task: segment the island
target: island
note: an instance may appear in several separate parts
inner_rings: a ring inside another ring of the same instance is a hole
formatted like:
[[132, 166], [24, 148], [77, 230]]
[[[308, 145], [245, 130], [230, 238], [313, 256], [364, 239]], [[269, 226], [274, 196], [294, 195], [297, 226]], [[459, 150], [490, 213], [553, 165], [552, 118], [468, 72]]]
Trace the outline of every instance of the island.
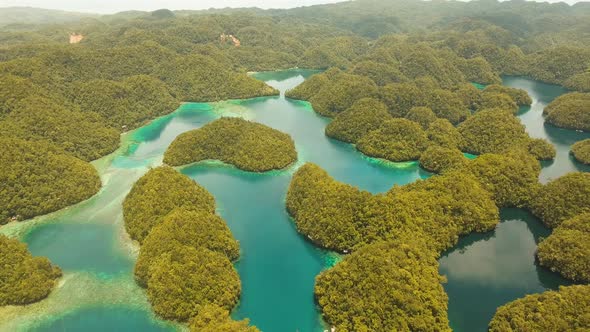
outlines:
[[233, 165], [239, 169], [252, 172], [263, 172], [283, 169], [294, 163], [297, 159], [297, 154], [294, 143], [289, 135], [264, 125], [239, 118], [231, 117], [223, 117], [197, 129], [181, 134], [174, 140], [165, 153], [163, 162], [172, 166], [180, 166], [206, 160], [218, 160]]

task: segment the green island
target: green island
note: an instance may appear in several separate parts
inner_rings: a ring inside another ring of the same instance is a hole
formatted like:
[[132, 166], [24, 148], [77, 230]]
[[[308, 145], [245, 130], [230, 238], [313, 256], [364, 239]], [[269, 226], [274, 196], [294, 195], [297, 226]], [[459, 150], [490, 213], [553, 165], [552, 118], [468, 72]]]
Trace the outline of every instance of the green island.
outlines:
[[559, 226], [563, 221], [585, 212], [590, 212], [590, 173], [574, 172], [560, 177], [541, 187], [533, 197], [530, 203], [531, 211], [542, 220], [545, 225], [552, 228]]
[[558, 127], [577, 130], [590, 131], [590, 93], [584, 93], [574, 92], [559, 97], [553, 101], [545, 108], [543, 112], [546, 117], [547, 122]]
[[89, 198], [98, 192], [101, 186], [101, 181], [95, 168], [83, 161], [66, 153], [59, 147], [45, 141], [28, 141], [16, 138], [0, 137], [0, 182], [2, 186], [0, 193], [0, 225], [13, 221], [20, 221], [59, 210]]
[[209, 192], [190, 179], [169, 167], [158, 167], [151, 170], [134, 184], [132, 189], [123, 202], [123, 211], [125, 222], [125, 227], [131, 238], [142, 243], [155, 226], [161, 224], [166, 216], [175, 209], [185, 207], [198, 209], [211, 213], [215, 212], [215, 200]]
[[[212, 195], [189, 178], [169, 167], [164, 166], [151, 170], [138, 180], [124, 202], [123, 210], [126, 228], [130, 235], [141, 243], [140, 253], [135, 266], [135, 279], [139, 285], [146, 288], [148, 300], [156, 314], [165, 319], [186, 322], [190, 321], [191, 330], [211, 330], [217, 328], [248, 328], [247, 322], [235, 322], [229, 319], [227, 312], [232, 310], [238, 302], [241, 291], [240, 277], [231, 262], [239, 259], [240, 251], [239, 246], [223, 219], [214, 214], [215, 201]], [[160, 195], [165, 191], [168, 195]]]
[[[287, 9], [225, 8], [118, 12], [118, 3], [105, 15], [19, 7], [0, 8], [0, 310], [0, 330], [172, 330], [245, 332], [266, 331], [437, 331], [587, 331], [589, 327], [588, 227], [590, 208], [590, 44], [588, 3], [536, 3], [529, 1], [418, 1], [359, 0]], [[200, 162], [213, 158], [247, 172]], [[480, 265], [465, 263], [476, 251]], [[139, 317], [125, 310], [139, 308]], [[482, 294], [476, 301], [465, 293]]]
[[512, 302], [499, 308], [489, 326], [489, 332], [544, 331], [583, 331], [590, 328], [590, 323], [585, 319], [590, 313], [590, 286], [586, 285], [560, 287], [559, 291], [549, 291], [539, 294], [528, 295], [525, 297]]
[[537, 254], [540, 264], [560, 273], [567, 278], [579, 282], [590, 282], [590, 213], [584, 213], [576, 216], [561, 223], [548, 238], [542, 241], [539, 245]]
[[260, 172], [283, 169], [294, 163], [297, 159], [297, 154], [293, 140], [289, 135], [261, 124], [238, 118], [223, 117], [206, 125], [201, 128], [181, 134], [172, 143], [164, 155], [164, 162], [172, 166], [180, 166], [210, 159], [217, 160], [233, 165], [242, 170]]
[[577, 142], [573, 145], [572, 146], [571, 151], [574, 158], [580, 162], [585, 164], [590, 165], [590, 139], [586, 140], [585, 140]]
[[444, 278], [438, 274], [436, 255], [418, 240], [410, 241], [394, 241], [377, 243], [366, 246], [351, 254], [333, 268], [320, 274], [316, 280], [315, 293], [326, 320], [339, 331], [373, 331], [377, 330], [398, 331], [451, 331], [447, 315], [447, 296], [441, 284]]
[[52, 264], [47, 258], [41, 257], [33, 257], [25, 244], [0, 234], [0, 279], [0, 306], [15, 305], [27, 305], [41, 300], [47, 297], [55, 287], [58, 280], [62, 275], [60, 268]]

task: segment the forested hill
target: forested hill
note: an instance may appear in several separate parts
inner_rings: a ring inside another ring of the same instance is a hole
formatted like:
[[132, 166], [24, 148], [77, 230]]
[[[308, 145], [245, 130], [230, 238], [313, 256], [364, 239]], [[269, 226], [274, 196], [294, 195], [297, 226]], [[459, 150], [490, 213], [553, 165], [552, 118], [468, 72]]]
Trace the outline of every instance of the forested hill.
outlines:
[[83, 18], [94, 17], [99, 17], [95, 14], [71, 12], [66, 11], [46, 9], [26, 7], [8, 7], [4, 8], [0, 8], [0, 27], [4, 27], [11, 24], [20, 25], [56, 24], [76, 22]]

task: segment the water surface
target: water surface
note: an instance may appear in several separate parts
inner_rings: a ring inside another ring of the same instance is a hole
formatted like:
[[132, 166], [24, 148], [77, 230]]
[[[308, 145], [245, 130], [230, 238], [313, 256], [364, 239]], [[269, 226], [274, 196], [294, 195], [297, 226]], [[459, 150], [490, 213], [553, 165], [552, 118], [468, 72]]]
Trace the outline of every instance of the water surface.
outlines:
[[[350, 145], [326, 138], [324, 129], [329, 120], [316, 114], [308, 103], [284, 99], [284, 92], [300, 83], [314, 72], [298, 70], [260, 73], [256, 77], [281, 90], [281, 96], [212, 103], [187, 103], [170, 115], [160, 118], [124, 137], [123, 146], [118, 152], [95, 163], [101, 174], [104, 186], [100, 193], [91, 199], [68, 209], [24, 223], [11, 224], [2, 228], [1, 232], [20, 237], [29, 244], [33, 254], [47, 256], [63, 268], [64, 274], [59, 286], [48, 299], [27, 307], [0, 308], [0, 330], [77, 331], [81, 329], [118, 331], [137, 330], [153, 331], [174, 330], [177, 326], [166, 324], [153, 316], [143, 290], [133, 283], [132, 271], [138, 247], [130, 241], [123, 227], [121, 203], [133, 184], [150, 168], [161, 164], [162, 155], [174, 138], [183, 132], [200, 127], [222, 116], [237, 116], [264, 124], [290, 134], [295, 141], [299, 157], [297, 164], [287, 170], [258, 174], [243, 172], [229, 166], [213, 162], [202, 163], [179, 169], [208, 189], [217, 199], [219, 213], [227, 222], [235, 237], [240, 241], [242, 256], [236, 265], [243, 284], [242, 300], [233, 314], [236, 319], [247, 318], [265, 332], [284, 331], [315, 332], [324, 329], [313, 295], [314, 277], [337, 260], [336, 255], [316, 248], [299, 235], [285, 210], [285, 197], [293, 172], [305, 162], [315, 162], [337, 179], [374, 193], [385, 192], [394, 184], [406, 184], [431, 175], [419, 168], [416, 162], [390, 163], [363, 156]], [[554, 288], [565, 281], [535, 264], [534, 254], [539, 238], [550, 233], [533, 216], [521, 210], [502, 211], [503, 222], [494, 232], [464, 237], [456, 248], [443, 255], [440, 270], [449, 280], [445, 287], [449, 295], [449, 316], [455, 331], [485, 331], [489, 320], [497, 307], [523, 295]], [[541, 181], [575, 170], [589, 170], [569, 158], [569, 145], [589, 135], [545, 126], [540, 114], [544, 105], [565, 90], [520, 78], [505, 78], [506, 85], [527, 89], [535, 101], [530, 109], [523, 109], [519, 115], [533, 137], [548, 138], [558, 148], [558, 158], [543, 169]]]

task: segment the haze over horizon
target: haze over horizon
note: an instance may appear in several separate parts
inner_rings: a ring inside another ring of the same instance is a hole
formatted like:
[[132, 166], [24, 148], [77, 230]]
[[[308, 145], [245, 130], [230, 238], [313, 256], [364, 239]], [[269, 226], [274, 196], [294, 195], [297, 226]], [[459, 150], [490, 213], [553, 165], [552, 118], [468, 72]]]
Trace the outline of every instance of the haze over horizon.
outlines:
[[[84, 1], [68, 0], [58, 0], [52, 1], [49, 5], [47, 0], [0, 0], [0, 7], [31, 7], [81, 12], [85, 12], [105, 14], [131, 10], [136, 10], [151, 11], [163, 8], [174, 10], [187, 9], [197, 10], [200, 9], [234, 7], [232, 8], [249, 7], [257, 7], [266, 9], [271, 8], [289, 8], [319, 4], [342, 2], [342, 0], [199, 0], [198, 2], [190, 0], [153, 0], [149, 1], [135, 0], [128, 0], [124, 1], [116, 0], [88, 0]], [[550, 0], [544, 2], [564, 2], [570, 5], [582, 1], [574, 0]]]

